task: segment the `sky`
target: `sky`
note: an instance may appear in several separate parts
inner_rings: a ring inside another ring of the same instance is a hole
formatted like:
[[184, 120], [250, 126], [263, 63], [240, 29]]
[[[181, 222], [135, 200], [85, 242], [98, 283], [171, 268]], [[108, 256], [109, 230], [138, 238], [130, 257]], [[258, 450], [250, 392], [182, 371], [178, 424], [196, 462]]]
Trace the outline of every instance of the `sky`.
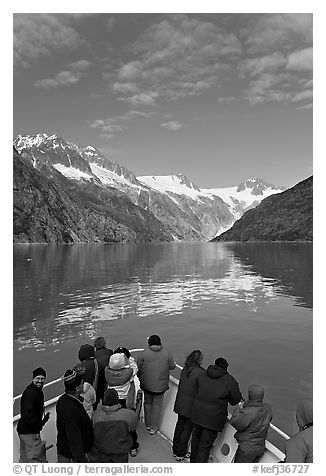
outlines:
[[92, 145], [109, 158], [126, 167], [137, 175], [166, 175], [183, 173], [201, 188], [216, 188], [236, 185], [248, 178], [259, 177], [275, 185], [290, 187], [312, 174], [313, 137], [312, 82], [312, 49], [313, 13], [189, 13], [182, 10], [177, 13], [13, 13], [13, 136], [43, 132], [58, 135], [81, 146]]

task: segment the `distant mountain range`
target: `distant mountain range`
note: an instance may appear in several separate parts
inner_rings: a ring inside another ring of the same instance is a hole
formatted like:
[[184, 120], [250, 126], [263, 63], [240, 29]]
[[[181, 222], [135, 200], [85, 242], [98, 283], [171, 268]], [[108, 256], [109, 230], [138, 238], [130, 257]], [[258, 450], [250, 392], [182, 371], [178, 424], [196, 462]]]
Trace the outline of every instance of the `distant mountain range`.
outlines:
[[238, 221], [236, 221], [232, 228], [211, 241], [282, 241], [313, 240], [313, 178], [312, 176], [293, 187], [281, 193], [269, 197], [264, 200], [255, 208], [246, 212]]
[[260, 179], [249, 179], [235, 187], [215, 189], [201, 189], [183, 174], [167, 176], [149, 176], [137, 177], [130, 171], [104, 156], [92, 146], [80, 147], [57, 136], [43, 134], [17, 136], [14, 142], [14, 242], [85, 242], [203, 240], [209, 240], [231, 227], [236, 220], [247, 210], [257, 205], [262, 200], [270, 195], [281, 192], [284, 188], [269, 184]]

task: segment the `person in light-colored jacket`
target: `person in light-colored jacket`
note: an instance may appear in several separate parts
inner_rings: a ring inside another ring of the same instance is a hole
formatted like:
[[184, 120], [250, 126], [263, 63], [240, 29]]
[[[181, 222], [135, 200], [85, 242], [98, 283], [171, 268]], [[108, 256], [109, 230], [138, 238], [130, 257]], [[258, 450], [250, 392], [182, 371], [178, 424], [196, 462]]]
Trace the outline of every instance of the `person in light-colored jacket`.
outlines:
[[153, 335], [148, 338], [148, 348], [142, 351], [139, 355], [137, 360], [138, 370], [138, 377], [140, 381], [140, 386], [144, 393], [144, 410], [146, 427], [152, 435], [156, 433], [159, 427], [162, 406], [164, 394], [169, 387], [169, 379], [170, 371], [174, 369], [176, 365], [170, 351], [162, 346], [161, 340], [158, 335]]
[[271, 406], [267, 403], [263, 403], [264, 394], [264, 390], [262, 386], [255, 384], [251, 384], [248, 389], [248, 400], [243, 403], [243, 405], [236, 409], [230, 421], [231, 424], [237, 431], [234, 436], [238, 443], [238, 448], [235, 455], [234, 463], [252, 463], [258, 461], [264, 453], [265, 449], [265, 442], [270, 423], [272, 419], [272, 415]]
[[313, 463], [313, 405], [311, 401], [307, 400], [303, 400], [297, 405], [296, 414], [296, 418], [299, 429], [299, 432], [292, 436], [286, 443], [286, 463]]

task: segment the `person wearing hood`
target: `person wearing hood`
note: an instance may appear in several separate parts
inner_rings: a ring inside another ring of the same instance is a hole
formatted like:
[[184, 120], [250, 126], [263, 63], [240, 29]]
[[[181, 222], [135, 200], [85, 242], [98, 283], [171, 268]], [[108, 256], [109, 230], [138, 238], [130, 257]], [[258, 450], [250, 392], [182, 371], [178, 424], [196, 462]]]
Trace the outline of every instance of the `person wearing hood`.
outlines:
[[258, 461], [265, 451], [265, 442], [270, 423], [272, 419], [272, 411], [270, 405], [263, 402], [264, 394], [264, 389], [261, 385], [251, 384], [248, 389], [248, 400], [243, 403], [242, 407], [236, 409], [230, 421], [231, 424], [237, 431], [234, 436], [238, 443], [238, 448], [235, 455], [234, 463], [252, 463]]
[[32, 371], [32, 381], [23, 392], [20, 403], [20, 419], [17, 426], [17, 430], [20, 442], [20, 463], [27, 463], [46, 462], [45, 447], [41, 439], [40, 433], [43, 427], [50, 417], [49, 411], [44, 417], [44, 400], [43, 387], [46, 376], [46, 372], [41, 366]]
[[104, 337], [100, 336], [95, 339], [94, 344], [94, 350], [95, 348], [94, 356], [98, 363], [99, 370], [97, 388], [97, 399], [96, 404], [98, 404], [100, 400], [103, 400], [104, 393], [106, 388], [105, 369], [113, 352], [112, 349], [106, 348], [106, 341]]
[[148, 338], [148, 347], [140, 353], [137, 360], [138, 372], [138, 377], [140, 381], [140, 386], [144, 393], [144, 408], [145, 424], [151, 435], [153, 435], [158, 431], [164, 394], [169, 387], [169, 381], [170, 371], [176, 367], [174, 360], [170, 351], [162, 346], [161, 340], [158, 335], [153, 335]]
[[286, 463], [313, 463], [313, 406], [312, 401], [304, 400], [297, 405], [296, 414], [296, 418], [299, 429], [299, 432], [292, 436], [286, 443], [285, 451], [286, 455]]
[[195, 463], [207, 463], [209, 457], [210, 451], [218, 432], [222, 431], [227, 419], [227, 414], [228, 402], [232, 405], [237, 405], [242, 398], [237, 381], [227, 372], [228, 362], [222, 357], [216, 359], [214, 365], [210, 365], [204, 374], [198, 378], [197, 390], [191, 414], [191, 419], [194, 424], [192, 436], [190, 462]]
[[[89, 344], [85, 344], [80, 347], [78, 354], [78, 357], [80, 361], [80, 364], [77, 364], [78, 368], [82, 368], [86, 371], [83, 372], [83, 381], [91, 384], [95, 391], [97, 396], [99, 372], [99, 367], [98, 362], [95, 358], [94, 347]], [[93, 408], [96, 409], [96, 403]]]
[[136, 430], [138, 420], [135, 412], [129, 409], [123, 408], [119, 402], [117, 390], [109, 388], [104, 394], [102, 407], [97, 409], [93, 414], [93, 418], [94, 439], [92, 449], [88, 455], [90, 462], [99, 463], [128, 463], [128, 452], [132, 450], [133, 440], [131, 432]]

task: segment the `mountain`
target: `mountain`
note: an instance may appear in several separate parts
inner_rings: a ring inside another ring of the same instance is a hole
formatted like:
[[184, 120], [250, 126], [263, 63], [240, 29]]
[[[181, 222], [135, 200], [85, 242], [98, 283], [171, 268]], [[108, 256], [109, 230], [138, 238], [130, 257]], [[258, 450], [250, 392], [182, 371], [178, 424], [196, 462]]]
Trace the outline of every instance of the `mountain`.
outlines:
[[246, 211], [257, 206], [262, 200], [273, 194], [281, 192], [285, 190], [285, 187], [279, 187], [266, 182], [259, 178], [252, 178], [254, 179], [249, 179], [235, 187], [231, 187], [214, 189], [202, 189], [206, 193], [221, 197], [223, 201], [229, 205], [231, 212], [236, 220], [240, 218]]
[[313, 237], [313, 177], [311, 176], [288, 190], [264, 199], [256, 208], [248, 211], [235, 223], [231, 229], [223, 233], [211, 241], [284, 241], [307, 240], [312, 241]]
[[[236, 187], [225, 189], [201, 189], [183, 174], [167, 176], [149, 176], [137, 177], [128, 169], [105, 157], [92, 146], [80, 147], [54, 134], [49, 136], [43, 133], [34, 135], [19, 135], [14, 141], [14, 145], [23, 159], [29, 162], [34, 168], [65, 189], [70, 188], [79, 189], [84, 193], [101, 195], [109, 193], [111, 197], [134, 204], [152, 215], [164, 225], [165, 232], [177, 240], [209, 240], [231, 227], [237, 218], [247, 209], [258, 204], [260, 200], [270, 194], [281, 190], [258, 179], [250, 179]], [[125, 206], [123, 201], [121, 212]]]
[[[155, 218], [151, 213], [135, 205], [125, 197], [119, 196], [109, 190], [102, 189], [95, 184], [91, 183], [86, 187], [82, 184], [76, 184], [65, 177], [52, 166], [51, 177], [44, 174], [44, 163], [39, 170], [34, 166], [34, 157], [22, 156], [14, 148], [13, 161], [14, 183], [14, 243], [61, 243], [102, 242], [106, 243], [119, 242], [170, 241], [173, 237], [165, 229], [162, 223]], [[47, 163], [47, 170], [51, 166]]]

